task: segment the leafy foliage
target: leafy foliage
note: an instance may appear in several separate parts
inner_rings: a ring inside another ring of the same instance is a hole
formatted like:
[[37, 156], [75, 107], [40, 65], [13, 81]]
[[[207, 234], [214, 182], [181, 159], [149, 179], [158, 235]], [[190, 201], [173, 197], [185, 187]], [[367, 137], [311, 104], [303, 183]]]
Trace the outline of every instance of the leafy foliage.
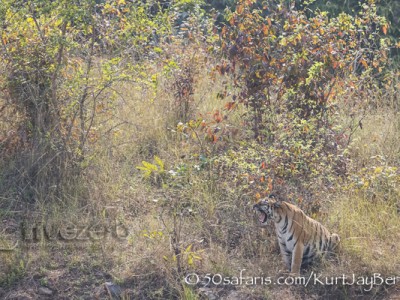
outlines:
[[[377, 15], [375, 4], [364, 5], [361, 13], [355, 17], [344, 13], [332, 18], [325, 12], [316, 11], [310, 16], [303, 11], [277, 3], [262, 4], [256, 1], [242, 1], [237, 3], [236, 10], [227, 16], [228, 25], [221, 30], [221, 50], [226, 59], [216, 67], [216, 71], [222, 75], [230, 75], [238, 91], [232, 95], [232, 101], [227, 103], [231, 109], [242, 103], [245, 107], [244, 122], [247, 129], [253, 131], [254, 139], [263, 146], [257, 147], [252, 144], [241, 148], [238, 157], [227, 155], [228, 165], [236, 169], [235, 174], [240, 177], [242, 173], [256, 174], [255, 182], [261, 180], [259, 188], [252, 186], [257, 190], [266, 190], [262, 183], [269, 179], [274, 181], [274, 188], [282, 191], [295, 190], [304, 196], [312, 185], [319, 186], [332, 186], [336, 176], [346, 176], [346, 149], [350, 135], [349, 128], [338, 126], [337, 114], [339, 102], [348, 91], [348, 87], [355, 90], [361, 95], [366, 92], [373, 82], [372, 78], [379, 75], [387, 63], [389, 45], [389, 41], [382, 37], [386, 32], [388, 26], [385, 19]], [[359, 108], [366, 105], [361, 97], [355, 97], [349, 105]], [[243, 158], [254, 167], [252, 172], [244, 167], [239, 161]]]
[[[78, 2], [64, 1], [55, 2], [43, 1], [33, 1], [21, 3], [13, 0], [2, 1], [0, 13], [2, 47], [0, 51], [2, 62], [2, 75], [0, 79], [2, 97], [17, 110], [20, 121], [20, 136], [24, 136], [24, 143], [14, 143], [15, 146], [23, 144], [25, 152], [21, 151], [21, 163], [28, 172], [23, 172], [22, 185], [28, 185], [33, 194], [28, 193], [27, 198], [32, 198], [34, 194], [46, 194], [48, 186], [56, 186], [59, 194], [64, 179], [68, 176], [64, 173], [67, 164], [74, 166], [75, 172], [88, 164], [87, 160], [90, 156], [88, 144], [97, 141], [101, 133], [111, 131], [106, 124], [98, 125], [96, 115], [112, 115], [112, 108], [118, 95], [110, 89], [118, 82], [141, 78], [141, 67], [135, 62], [151, 54], [157, 43], [163, 42], [156, 33], [162, 35], [170, 31], [169, 19], [163, 11], [153, 15], [148, 14], [145, 6], [123, 1], [107, 1], [99, 3], [91, 0]], [[55, 180], [42, 181], [43, 174]]]
[[332, 112], [337, 94], [335, 88], [346, 83], [362, 83], [363, 79], [359, 74], [372, 74], [381, 70], [387, 59], [387, 41], [380, 38], [379, 32], [387, 27], [385, 19], [376, 15], [376, 7], [365, 5], [362, 14], [356, 17], [344, 14], [330, 19], [326, 13], [320, 12], [309, 18], [304, 12], [278, 5], [276, 9], [264, 6], [261, 10], [254, 1], [239, 1], [236, 11], [228, 17], [230, 25], [222, 29], [222, 51], [227, 52], [228, 62], [219, 65], [217, 69], [221, 74], [228, 72], [234, 77], [235, 84], [242, 89], [236, 98], [250, 108], [252, 128], [256, 139], [273, 138], [268, 127], [269, 116], [278, 114], [286, 109], [305, 121], [316, 117], [318, 127], [329, 126], [329, 116]]
[[164, 163], [158, 156], [154, 156], [154, 159], [155, 163], [151, 163], [146, 161], [142, 161], [142, 165], [135, 167], [143, 173], [143, 177], [147, 179], [151, 179], [154, 182], [158, 184], [162, 184], [164, 180], [166, 173], [165, 175]]
[[[383, 1], [359, 3], [354, 12], [326, 12], [322, 7], [338, 3], [303, 1], [202, 0], [156, 1], [29, 1], [5, 0], [0, 7], [1, 36], [0, 63], [0, 112], [6, 116], [0, 119], [0, 189], [2, 196], [0, 216], [22, 210], [28, 205], [28, 216], [37, 213], [40, 221], [49, 216], [62, 225], [69, 218], [79, 224], [94, 217], [107, 224], [130, 228], [126, 243], [104, 240], [80, 244], [84, 259], [61, 243], [40, 243], [40, 252], [12, 260], [0, 261], [10, 272], [5, 281], [11, 288], [23, 286], [16, 282], [25, 276], [42, 285], [62, 283], [31, 275], [39, 260], [42, 275], [42, 257], [53, 267], [52, 253], [62, 253], [76, 263], [91, 263], [92, 252], [101, 249], [99, 263], [93, 261], [87, 280], [102, 284], [103, 276], [95, 279], [99, 265], [126, 289], [122, 296], [146, 299], [196, 297], [201, 291], [196, 285], [189, 289], [182, 279], [189, 273], [229, 276], [237, 275], [237, 266], [260, 271], [282, 269], [275, 253], [275, 236], [268, 232], [255, 229], [251, 212], [252, 202], [272, 192], [284, 199], [295, 203], [344, 237], [344, 245], [338, 261], [317, 270], [344, 275], [349, 270], [364, 275], [371, 265], [391, 276], [399, 261], [393, 254], [400, 244], [393, 240], [398, 222], [399, 192], [398, 99], [399, 71], [387, 68], [391, 44], [387, 38], [393, 31], [393, 15], [386, 20], [379, 14]], [[297, 298], [310, 294], [336, 297], [360, 295], [361, 291], [349, 286], [290, 290], [299, 293]], [[273, 298], [275, 290], [255, 289], [221, 290], [217, 297], [249, 298]], [[55, 289], [60, 297], [82, 296], [63, 286]], [[2, 219], [6, 241], [16, 222]], [[67, 275], [83, 278], [74, 266]]]
[[[319, 0], [309, 1], [308, 7], [313, 11], [317, 9], [329, 12], [332, 16], [336, 16], [343, 12], [352, 15], [358, 14], [362, 9], [363, 4], [366, 3], [370, 4], [373, 3], [375, 4], [378, 10], [378, 14], [385, 17], [389, 22], [388, 31], [394, 37], [398, 38], [400, 33], [400, 29], [398, 21], [396, 18], [400, 12], [400, 5], [397, 1], [389, 0], [363, 1], [347, 0], [343, 0], [327, 2]], [[304, 5], [303, 1], [296, 1], [296, 6], [300, 7]]]

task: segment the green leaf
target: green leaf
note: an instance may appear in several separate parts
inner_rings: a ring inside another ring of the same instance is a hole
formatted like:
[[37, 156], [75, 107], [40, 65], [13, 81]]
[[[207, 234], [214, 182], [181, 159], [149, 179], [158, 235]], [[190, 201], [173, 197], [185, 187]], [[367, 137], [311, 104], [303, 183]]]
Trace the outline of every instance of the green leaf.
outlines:
[[191, 251], [192, 245], [191, 243], [185, 250], [185, 253], [189, 253]]
[[151, 176], [152, 170], [149, 169], [145, 167], [139, 166], [135, 167], [140, 170], [145, 174], [142, 175], [146, 178], [149, 178]]
[[148, 169], [154, 171], [158, 171], [158, 167], [155, 165], [151, 163], [144, 161], [142, 161], [143, 166]]
[[192, 255], [189, 255], [188, 258], [188, 264], [189, 266], [193, 265], [194, 261]]
[[158, 156], [154, 156], [154, 159], [157, 165], [159, 165], [161, 173], [162, 172], [164, 171], [164, 163]]

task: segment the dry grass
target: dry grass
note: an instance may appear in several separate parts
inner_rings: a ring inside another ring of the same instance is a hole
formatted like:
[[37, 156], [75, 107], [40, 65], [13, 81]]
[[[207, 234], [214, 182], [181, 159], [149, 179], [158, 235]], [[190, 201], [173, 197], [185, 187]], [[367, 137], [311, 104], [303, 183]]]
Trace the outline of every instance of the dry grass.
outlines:
[[400, 225], [400, 218], [393, 198], [389, 201], [379, 200], [372, 201], [360, 195], [347, 195], [336, 201], [331, 209], [331, 213], [340, 216], [336, 221], [338, 224], [338, 232], [341, 237], [341, 261], [346, 264], [346, 269], [362, 275], [365, 271], [373, 273], [379, 273], [389, 275], [398, 275], [400, 268], [400, 259], [396, 254], [400, 250], [399, 234], [398, 229]]
[[[238, 276], [240, 270], [246, 269], [249, 276], [278, 276], [283, 267], [272, 230], [263, 230], [255, 226], [246, 207], [249, 203], [237, 196], [220, 191], [219, 179], [191, 169], [185, 175], [185, 180], [191, 183], [177, 191], [143, 180], [137, 167], [143, 160], [152, 162], [155, 154], [165, 162], [166, 170], [189, 162], [196, 146], [179, 137], [175, 130], [177, 122], [173, 96], [169, 90], [168, 78], [160, 78], [155, 92], [142, 84], [122, 84], [116, 88], [120, 97], [115, 104], [111, 121], [96, 124], [104, 133], [92, 147], [89, 165], [78, 187], [74, 185], [65, 200], [51, 204], [36, 205], [34, 214], [26, 214], [22, 217], [54, 223], [61, 227], [67, 222], [75, 224], [88, 224], [95, 222], [109, 226], [113, 224], [123, 224], [130, 230], [127, 239], [121, 241], [110, 238], [82, 243], [42, 242], [11, 253], [0, 252], [2, 269], [7, 271], [0, 279], [9, 296], [24, 292], [34, 298], [40, 286], [47, 286], [56, 291], [57, 295], [77, 299], [85, 292], [107, 300], [101, 285], [106, 281], [112, 281], [124, 288], [124, 299], [199, 299], [199, 290], [183, 284], [184, 275], [190, 272], [218, 274], [225, 276]], [[341, 249], [336, 260], [326, 262], [313, 269], [316, 273], [328, 275], [355, 273], [360, 276], [378, 272], [385, 275], [399, 275], [400, 262], [397, 254], [400, 250], [400, 220], [398, 209], [400, 188], [398, 184], [391, 190], [389, 199], [384, 198], [386, 186], [380, 185], [369, 191], [337, 190], [326, 198], [332, 200], [327, 212], [326, 225], [342, 237]], [[364, 129], [357, 132], [351, 147], [354, 171], [367, 166], [380, 167], [371, 157], [379, 155], [385, 158], [385, 166], [394, 166], [400, 159], [400, 118], [398, 114], [378, 110], [364, 119]], [[245, 286], [209, 291], [221, 298], [236, 295], [237, 299], [277, 299], [302, 299], [312, 297], [350, 298], [357, 293], [357, 287], [308, 287]], [[221, 88], [223, 79], [211, 80], [204, 68], [200, 68], [194, 96], [194, 117], [220, 108], [223, 104], [216, 96]], [[241, 127], [238, 113], [229, 119], [230, 126]], [[180, 275], [174, 249], [177, 245], [180, 250]], [[3, 220], [14, 219], [7, 213]], [[379, 296], [366, 293], [365, 298]], [[179, 225], [174, 224], [174, 213]], [[375, 191], [378, 197], [372, 197]]]
[[400, 160], [400, 145], [399, 141], [400, 137], [400, 119], [399, 112], [393, 109], [384, 108], [370, 113], [362, 120], [363, 128], [357, 131], [351, 145], [351, 150], [353, 159], [361, 168], [369, 165], [372, 156], [382, 156], [387, 164], [397, 164]]
[[357, 274], [380, 273], [389, 276], [399, 274], [400, 266], [400, 259], [396, 254], [400, 250], [399, 233], [400, 220], [399, 211], [400, 179], [398, 170], [400, 158], [400, 116], [394, 107], [390, 109], [386, 107], [369, 112], [362, 122], [362, 128], [357, 130], [350, 146], [351, 162], [349, 169], [353, 183], [340, 183], [342, 190], [340, 194], [335, 196], [329, 209], [329, 221], [342, 238], [340, 255], [341, 265], [337, 271], [350, 271]]

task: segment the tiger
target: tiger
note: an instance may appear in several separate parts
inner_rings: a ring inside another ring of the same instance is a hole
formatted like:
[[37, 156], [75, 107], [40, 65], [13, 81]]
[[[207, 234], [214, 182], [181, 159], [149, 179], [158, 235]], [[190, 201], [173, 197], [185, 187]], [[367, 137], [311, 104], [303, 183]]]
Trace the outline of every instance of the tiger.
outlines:
[[298, 207], [287, 202], [278, 200], [274, 195], [270, 195], [252, 207], [259, 214], [259, 221], [263, 226], [267, 225], [269, 218], [274, 221], [277, 236], [281, 255], [290, 273], [297, 276], [300, 275], [300, 269], [312, 263], [315, 258], [332, 251], [338, 246], [340, 239], [336, 233], [330, 234], [327, 228], [315, 220], [309, 217]]

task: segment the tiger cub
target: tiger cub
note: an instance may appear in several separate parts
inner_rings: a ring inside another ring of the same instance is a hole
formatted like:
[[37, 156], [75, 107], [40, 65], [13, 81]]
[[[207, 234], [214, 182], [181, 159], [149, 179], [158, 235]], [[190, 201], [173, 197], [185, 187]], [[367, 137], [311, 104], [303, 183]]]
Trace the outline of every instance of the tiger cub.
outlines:
[[262, 225], [266, 225], [269, 219], [273, 219], [278, 239], [281, 254], [287, 267], [292, 274], [296, 275], [300, 275], [300, 268], [305, 266], [312, 262], [315, 257], [323, 253], [329, 252], [335, 249], [340, 240], [339, 236], [335, 233], [331, 234], [323, 225], [309, 217], [298, 207], [284, 201], [277, 201], [272, 194], [252, 207], [259, 213], [259, 220]]

